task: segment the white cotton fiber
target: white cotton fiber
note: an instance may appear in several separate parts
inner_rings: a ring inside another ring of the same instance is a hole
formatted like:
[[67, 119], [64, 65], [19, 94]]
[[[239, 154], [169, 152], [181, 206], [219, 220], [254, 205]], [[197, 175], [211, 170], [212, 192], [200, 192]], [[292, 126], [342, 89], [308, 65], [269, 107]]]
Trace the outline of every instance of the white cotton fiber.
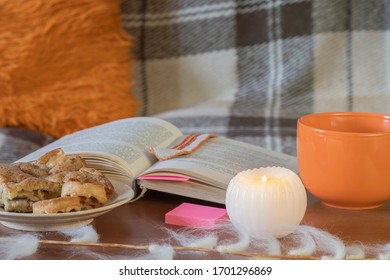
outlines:
[[247, 234], [243, 232], [240, 232], [238, 237], [238, 241], [231, 243], [225, 243], [216, 247], [217, 251], [221, 253], [231, 253], [242, 252], [246, 251], [250, 244], [250, 236]]
[[159, 260], [172, 260], [175, 254], [175, 252], [172, 246], [168, 244], [159, 245], [157, 244], [150, 244], [148, 248], [149, 252], [149, 254], [144, 256], [144, 259]]
[[346, 249], [344, 243], [337, 237], [329, 233], [319, 229], [313, 227], [307, 226], [299, 226], [301, 231], [310, 234], [315, 241], [319, 250], [323, 252], [329, 253], [329, 255], [324, 255], [320, 258], [325, 259], [344, 259], [346, 254]]
[[363, 246], [356, 245], [346, 246], [346, 259], [364, 259], [365, 257], [365, 251], [363, 247]]
[[7, 237], [0, 239], [0, 259], [9, 259], [7, 260], [17, 259], [28, 256], [34, 254], [37, 250], [39, 246], [39, 239], [35, 235], [29, 234], [19, 234], [21, 235], [16, 235], [12, 237]]
[[257, 248], [262, 249], [262, 252], [271, 256], [274, 256], [281, 255], [281, 248], [280, 243], [277, 238], [271, 235], [264, 235], [263, 237], [259, 238], [259, 237], [255, 240], [252, 241], [254, 247]]
[[99, 240], [99, 236], [96, 231], [91, 225], [87, 225], [79, 228], [66, 230], [63, 230], [62, 233], [71, 237], [71, 242], [91, 242], [91, 243], [100, 241]]
[[390, 244], [387, 244], [383, 246], [382, 251], [383, 252], [379, 253], [378, 258], [382, 260], [390, 260]]
[[305, 230], [305, 227], [297, 227], [294, 232], [291, 236], [291, 237], [298, 246], [294, 248], [289, 250], [288, 255], [297, 256], [312, 256], [316, 249], [316, 244], [313, 238], [310, 234], [310, 233]]
[[170, 229], [166, 228], [165, 230], [169, 235], [170, 237], [178, 242], [180, 246], [192, 248], [200, 248], [198, 247], [210, 249], [214, 248], [217, 244], [218, 240], [218, 236], [213, 233], [209, 233], [203, 230], [193, 228], [189, 228], [176, 232]]

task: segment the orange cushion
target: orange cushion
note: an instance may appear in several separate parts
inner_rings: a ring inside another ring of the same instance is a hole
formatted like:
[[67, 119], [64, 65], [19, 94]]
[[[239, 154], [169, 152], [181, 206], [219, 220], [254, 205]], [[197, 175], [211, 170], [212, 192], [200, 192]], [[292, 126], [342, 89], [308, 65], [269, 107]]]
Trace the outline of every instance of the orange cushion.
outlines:
[[57, 137], [85, 128], [118, 119], [135, 116], [137, 111], [137, 103], [131, 94], [131, 82], [130, 39], [120, 27], [119, 8], [119, 1], [107, 0], [47, 0], [43, 1], [7, 0], [0, 0], [0, 126], [13, 126], [29, 128]]

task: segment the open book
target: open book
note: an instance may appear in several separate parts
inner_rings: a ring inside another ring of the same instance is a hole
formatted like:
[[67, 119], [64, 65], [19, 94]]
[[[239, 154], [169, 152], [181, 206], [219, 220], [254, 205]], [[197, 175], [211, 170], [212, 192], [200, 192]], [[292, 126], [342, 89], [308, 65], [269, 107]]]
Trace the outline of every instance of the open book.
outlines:
[[222, 137], [210, 138], [190, 154], [178, 156], [168, 160], [159, 161], [154, 154], [150, 152], [150, 148], [165, 148], [174, 146], [176, 142], [183, 138], [183, 133], [172, 124], [160, 119], [149, 117], [138, 117], [116, 121], [80, 131], [63, 137], [19, 160], [20, 161], [33, 161], [45, 153], [56, 148], [62, 148], [67, 155], [80, 155], [85, 159], [88, 166], [98, 169], [110, 178], [126, 183], [134, 188], [135, 194], [139, 196], [149, 189], [220, 203], [224, 204], [226, 190], [230, 181], [238, 172], [249, 169], [270, 166], [282, 166], [298, 172], [296, 158], [252, 145]]

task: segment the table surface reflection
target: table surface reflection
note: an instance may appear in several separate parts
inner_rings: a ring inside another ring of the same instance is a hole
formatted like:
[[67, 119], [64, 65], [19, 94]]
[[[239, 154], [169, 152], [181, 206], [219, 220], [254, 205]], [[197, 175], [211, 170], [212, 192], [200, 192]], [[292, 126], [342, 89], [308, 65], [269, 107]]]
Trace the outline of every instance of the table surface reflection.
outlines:
[[[153, 191], [148, 191], [145, 196], [137, 201], [121, 206], [95, 219], [91, 224], [99, 235], [100, 243], [114, 243], [146, 246], [152, 243], [162, 243], [171, 241], [167, 228], [175, 231], [181, 228], [177, 226], [169, 226], [164, 223], [165, 213], [184, 202], [223, 207], [220, 205]], [[360, 243], [369, 246], [390, 243], [390, 202], [379, 208], [367, 210], [347, 210], [332, 208], [323, 204], [308, 193], [308, 206], [302, 224], [307, 225], [321, 229], [340, 238], [346, 244]], [[91, 247], [41, 244], [36, 253], [23, 259], [53, 260], [57, 259], [61, 260], [76, 259], [132, 259], [140, 257], [146, 254], [146, 250], [140, 250]], [[212, 252], [201, 253], [192, 251], [180, 251], [175, 254], [174, 259], [241, 259], [245, 257], [235, 255]], [[39, 239], [60, 240], [66, 240], [67, 236], [59, 232], [38, 232]], [[23, 232], [0, 225], [0, 237], [12, 236]]]

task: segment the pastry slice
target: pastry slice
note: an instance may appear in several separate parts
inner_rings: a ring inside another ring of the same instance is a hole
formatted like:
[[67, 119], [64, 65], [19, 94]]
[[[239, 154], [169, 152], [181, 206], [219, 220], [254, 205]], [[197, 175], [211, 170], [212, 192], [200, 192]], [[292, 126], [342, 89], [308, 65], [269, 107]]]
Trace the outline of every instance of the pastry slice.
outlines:
[[4, 206], [4, 210], [10, 212], [32, 212], [32, 203], [36, 201], [53, 198], [55, 197], [59, 197], [61, 193], [61, 184], [53, 182], [49, 182], [40, 178], [30, 177], [18, 183], [10, 182], [2, 182], [0, 183], [2, 191], [1, 199]]
[[46, 153], [39, 158], [33, 162], [33, 164], [40, 167], [40, 168], [49, 170], [55, 166], [56, 165], [60, 163], [66, 162], [69, 159], [61, 148], [57, 148]]
[[86, 174], [88, 178], [88, 181], [92, 183], [99, 184], [103, 185], [105, 189], [106, 193], [106, 194], [109, 198], [115, 191], [114, 187], [109, 179], [102, 173], [96, 169], [92, 168], [83, 168], [79, 171]]
[[3, 198], [4, 189], [8, 186], [13, 185], [27, 179], [32, 177], [32, 175], [25, 172], [21, 170], [19, 166], [11, 164], [0, 164], [0, 207], [4, 207], [6, 211], [28, 212], [32, 209], [30, 204], [26, 201], [20, 201], [9, 203], [8, 202], [9, 199], [7, 197]]
[[69, 212], [80, 211], [81, 210], [81, 206], [80, 199], [77, 197], [72, 197], [69, 196], [65, 197], [61, 197], [44, 200], [39, 201], [32, 204], [32, 210], [33, 214], [45, 214], [64, 213]]
[[115, 190], [114, 187], [109, 179], [102, 173], [96, 169], [92, 168], [81, 168], [79, 171], [67, 173], [64, 178], [64, 182], [71, 182], [90, 183], [99, 185], [103, 185], [106, 193], [106, 196], [109, 197], [114, 194]]
[[47, 181], [40, 178], [30, 177], [18, 183], [11, 183], [13, 182], [6, 183], [2, 183], [3, 185], [2, 198], [10, 200], [21, 198], [26, 198], [32, 201], [36, 201], [46, 199], [48, 199], [60, 196], [61, 190], [61, 184], [56, 183]]
[[62, 183], [66, 180], [64, 178], [75, 172], [77, 173], [80, 169], [85, 167], [85, 161], [79, 156], [74, 157], [76, 158], [69, 159], [69, 161], [63, 162], [58, 164], [51, 169], [50, 168], [48, 176], [45, 179], [49, 181], [54, 182]]
[[22, 170], [21, 170], [19, 166], [15, 164], [0, 164], [0, 182], [12, 182], [17, 183], [22, 181], [28, 178], [32, 177], [32, 175], [27, 173]]
[[[33, 176], [31, 177], [46, 178], [44, 177], [48, 176], [48, 170], [40, 168], [40, 167], [29, 162], [17, 162], [19, 163], [14, 163], [10, 164], [10, 168], [14, 168], [16, 172], [17, 168], [19, 168], [20, 172], [18, 173], [23, 174], [27, 174]], [[10, 177], [14, 177], [16, 176], [12, 176]]]
[[32, 201], [28, 199], [24, 199], [20, 198], [22, 199], [6, 200], [8, 199], [4, 200], [3, 206], [5, 211], [8, 212], [12, 212], [27, 213], [32, 212], [33, 201]]
[[70, 181], [63, 184], [62, 189], [61, 196], [64, 197], [64, 196], [79, 197], [82, 205], [82, 209], [89, 209], [101, 207], [106, 203], [107, 199], [106, 193], [105, 189], [103, 185], [90, 183], [87, 182], [83, 183], [74, 181]]
[[80, 157], [80, 156], [76, 156], [73, 158], [68, 158], [64, 161], [58, 163], [52, 167], [49, 171], [50, 174], [64, 173], [68, 172], [77, 171], [86, 166], [85, 160]]

